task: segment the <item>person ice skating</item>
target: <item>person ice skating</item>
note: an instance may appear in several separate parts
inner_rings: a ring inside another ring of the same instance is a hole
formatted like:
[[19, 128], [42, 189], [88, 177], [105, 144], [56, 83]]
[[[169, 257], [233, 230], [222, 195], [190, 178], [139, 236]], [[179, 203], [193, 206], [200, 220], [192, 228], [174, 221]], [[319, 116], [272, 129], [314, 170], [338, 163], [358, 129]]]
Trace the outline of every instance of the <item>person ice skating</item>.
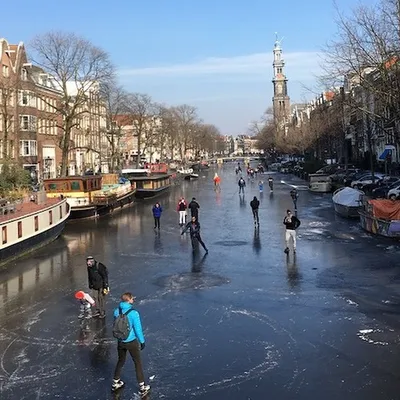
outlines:
[[260, 194], [263, 193], [264, 184], [263, 181], [260, 180], [258, 186], [259, 186], [259, 190]]
[[292, 199], [294, 206], [295, 211], [297, 211], [297, 202], [298, 196], [299, 196], [296, 188], [294, 188], [290, 191], [290, 195]]
[[[137, 310], [133, 308], [135, 298], [129, 291], [121, 295], [121, 301], [119, 307], [114, 310], [114, 324], [113, 333], [118, 341], [117, 345], [118, 359], [114, 374], [112, 385], [113, 392], [123, 387], [124, 383], [121, 379], [121, 372], [126, 360], [128, 350], [134, 363], [137, 381], [139, 385], [139, 393], [143, 396], [150, 391], [150, 385], [145, 385], [145, 380], [140, 352], [145, 348], [145, 340], [142, 328], [140, 316]], [[121, 324], [116, 321], [120, 320], [123, 313], [127, 321], [128, 325], [122, 323], [122, 331]]]
[[216, 192], [217, 191], [221, 190], [220, 189], [221, 178], [219, 177], [217, 173], [215, 173], [215, 175], [213, 179]]
[[153, 206], [152, 210], [154, 219], [154, 229], [156, 229], [160, 230], [160, 219], [162, 212], [163, 211], [161, 206], [158, 202]]
[[79, 291], [75, 293], [75, 297], [80, 303], [80, 312], [78, 316], [79, 319], [84, 319], [82, 318], [88, 319], [92, 318], [92, 314], [91, 307], [95, 307], [95, 302], [94, 300], [89, 294], [82, 291]]
[[92, 296], [94, 299], [96, 305], [96, 309], [94, 313], [93, 312], [93, 317], [105, 318], [105, 296], [109, 293], [108, 276], [108, 271], [106, 266], [100, 262], [97, 262], [92, 256], [88, 256], [86, 260], [88, 275], [88, 283], [89, 287], [92, 291]]
[[274, 183], [273, 179], [270, 175], [268, 179], [269, 187], [271, 192], [273, 191], [273, 187]]
[[239, 194], [243, 193], [244, 195], [244, 189], [246, 185], [246, 183], [242, 176], [238, 182], [239, 190]]
[[197, 202], [195, 197], [194, 196], [188, 206], [191, 212], [191, 217], [195, 217], [198, 222], [199, 210], [200, 206], [198, 202]]
[[204, 250], [208, 253], [208, 250], [206, 246], [202, 240], [200, 233], [200, 224], [197, 220], [196, 217], [193, 216], [190, 221], [185, 227], [181, 233], [182, 236], [187, 230], [190, 230], [190, 234], [191, 238], [192, 246], [193, 251], [195, 251], [195, 244], [196, 240], [200, 243]]
[[253, 199], [250, 203], [250, 204], [252, 210], [254, 222], [255, 225], [259, 225], [259, 214], [258, 214], [260, 202], [255, 195]]
[[179, 214], [179, 225], [182, 226], [186, 223], [186, 215], [187, 205], [185, 199], [182, 197], [179, 201], [177, 206], [177, 210]]
[[287, 210], [287, 213], [283, 221], [283, 225], [284, 224], [286, 228], [285, 235], [285, 241], [286, 247], [284, 251], [287, 255], [289, 252], [289, 242], [292, 237], [293, 245], [293, 250], [295, 254], [296, 252], [296, 229], [300, 226], [301, 222], [300, 221], [296, 216], [292, 215], [291, 210]]

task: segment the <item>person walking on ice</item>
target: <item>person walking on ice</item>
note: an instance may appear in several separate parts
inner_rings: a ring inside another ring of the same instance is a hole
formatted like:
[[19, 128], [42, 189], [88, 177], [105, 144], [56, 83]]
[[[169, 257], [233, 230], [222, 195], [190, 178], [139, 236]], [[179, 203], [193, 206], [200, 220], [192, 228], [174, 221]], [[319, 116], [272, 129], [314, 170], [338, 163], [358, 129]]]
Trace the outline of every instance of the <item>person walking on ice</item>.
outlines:
[[195, 197], [194, 196], [189, 204], [188, 208], [190, 209], [191, 213], [191, 217], [195, 217], [198, 222], [199, 216], [199, 212], [200, 206], [198, 202], [197, 202]]
[[145, 339], [143, 334], [140, 316], [137, 310], [133, 308], [135, 298], [129, 291], [121, 295], [121, 301], [118, 308], [114, 309], [114, 315], [113, 336], [118, 340], [117, 344], [118, 360], [115, 370], [112, 385], [112, 392], [124, 387], [124, 383], [121, 379], [121, 372], [126, 360], [128, 350], [135, 365], [136, 377], [139, 386], [139, 393], [143, 398], [150, 390], [150, 385], [146, 385], [142, 364], [141, 356], [141, 352], [145, 347]]
[[260, 202], [255, 195], [253, 199], [250, 203], [250, 204], [252, 210], [254, 222], [255, 225], [259, 225], [259, 214], [258, 214]]
[[246, 185], [246, 183], [242, 176], [238, 181], [239, 191], [239, 196], [242, 192], [244, 195], [244, 189]]
[[178, 214], [179, 212], [179, 225], [181, 226], [185, 225], [186, 222], [187, 206], [185, 199], [182, 197], [178, 203], [177, 208]]
[[220, 191], [221, 189], [220, 187], [221, 179], [216, 172], [215, 175], [213, 179], [215, 188], [215, 191]]
[[296, 253], [296, 229], [300, 226], [301, 222], [300, 221], [296, 216], [292, 215], [291, 210], [287, 210], [287, 212], [283, 222], [286, 228], [285, 235], [285, 241], [286, 247], [284, 251], [287, 255], [289, 252], [289, 244], [291, 238], [293, 242], [293, 252]]
[[93, 256], [88, 256], [86, 260], [87, 269], [88, 275], [88, 285], [92, 292], [92, 296], [94, 299], [96, 306], [96, 310], [92, 317], [105, 318], [105, 296], [109, 293], [108, 278], [108, 270], [106, 266], [102, 263], [95, 260]]
[[193, 252], [195, 251], [195, 247], [196, 241], [196, 239], [203, 248], [208, 254], [208, 250], [206, 246], [202, 240], [200, 233], [200, 224], [197, 220], [196, 217], [193, 216], [191, 220], [185, 227], [181, 233], [182, 236], [187, 230], [190, 230], [191, 241], [192, 243], [192, 248]]
[[153, 206], [152, 210], [154, 219], [154, 229], [156, 229], [160, 230], [160, 219], [162, 212], [163, 211], [161, 206], [158, 202]]

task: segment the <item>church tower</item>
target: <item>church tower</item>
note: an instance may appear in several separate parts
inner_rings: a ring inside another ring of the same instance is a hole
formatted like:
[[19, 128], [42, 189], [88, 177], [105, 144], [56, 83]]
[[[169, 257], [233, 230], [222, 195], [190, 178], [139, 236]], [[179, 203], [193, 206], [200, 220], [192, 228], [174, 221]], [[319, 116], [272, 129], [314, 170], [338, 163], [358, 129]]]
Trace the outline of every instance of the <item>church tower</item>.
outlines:
[[273, 104], [273, 108], [274, 118], [277, 126], [285, 131], [284, 127], [288, 124], [290, 116], [290, 97], [288, 96], [287, 83], [287, 79], [285, 75], [284, 69], [285, 63], [282, 57], [282, 53], [281, 42], [276, 38], [273, 52], [274, 58], [273, 64], [274, 76], [272, 81], [274, 89]]

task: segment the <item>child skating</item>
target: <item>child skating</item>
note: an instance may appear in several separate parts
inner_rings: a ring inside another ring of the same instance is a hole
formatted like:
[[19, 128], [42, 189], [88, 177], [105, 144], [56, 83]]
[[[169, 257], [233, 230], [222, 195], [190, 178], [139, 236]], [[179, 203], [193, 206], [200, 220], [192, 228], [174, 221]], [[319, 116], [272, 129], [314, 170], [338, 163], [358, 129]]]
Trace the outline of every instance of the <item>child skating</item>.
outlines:
[[92, 312], [91, 307], [95, 307], [95, 302], [92, 297], [88, 294], [82, 291], [79, 291], [75, 293], [75, 297], [80, 303], [80, 312], [78, 316], [79, 319], [91, 319], [92, 317]]

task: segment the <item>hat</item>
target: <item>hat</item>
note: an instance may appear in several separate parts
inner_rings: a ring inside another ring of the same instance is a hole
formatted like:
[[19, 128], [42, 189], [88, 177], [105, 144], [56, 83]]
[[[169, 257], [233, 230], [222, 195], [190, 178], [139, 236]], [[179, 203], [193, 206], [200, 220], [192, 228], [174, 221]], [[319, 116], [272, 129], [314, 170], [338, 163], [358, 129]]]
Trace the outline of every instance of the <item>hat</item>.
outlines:
[[84, 298], [85, 293], [83, 291], [79, 291], [75, 293], [75, 298], [79, 300], [85, 299]]
[[86, 260], [90, 260], [95, 258], [92, 256], [87, 256]]

